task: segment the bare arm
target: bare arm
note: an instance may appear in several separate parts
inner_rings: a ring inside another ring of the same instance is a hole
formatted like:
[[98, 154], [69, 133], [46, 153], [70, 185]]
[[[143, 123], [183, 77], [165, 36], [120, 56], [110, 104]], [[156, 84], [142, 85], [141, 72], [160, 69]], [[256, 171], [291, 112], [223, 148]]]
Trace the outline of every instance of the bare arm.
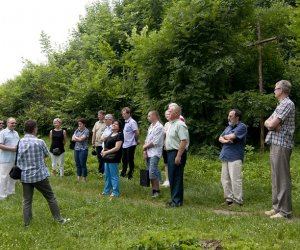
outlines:
[[271, 116], [264, 122], [264, 126], [269, 130], [274, 130], [280, 127], [281, 121], [282, 120], [276, 117]]
[[175, 165], [180, 165], [181, 157], [184, 152], [186, 148], [186, 146], [188, 142], [187, 140], [181, 140], [179, 146], [179, 150], [178, 148], [177, 154], [175, 160]]
[[92, 146], [96, 145], [95, 144], [96, 136], [97, 131], [96, 131], [92, 133]]
[[83, 135], [79, 137], [78, 137], [74, 135], [73, 134], [72, 139], [73, 141], [80, 142], [85, 140], [87, 138], [85, 137], [87, 136]]
[[103, 157], [108, 154], [114, 153], [120, 150], [120, 149], [122, 145], [122, 141], [117, 141], [114, 148], [110, 149], [106, 151], [103, 150], [101, 154], [102, 154]]
[[49, 134], [50, 146], [52, 143], [52, 131], [51, 129]]
[[225, 140], [231, 140], [232, 141], [236, 139], [237, 138], [235, 134], [233, 133], [226, 135], [223, 136]]
[[67, 134], [65, 130], [63, 130], [63, 137], [64, 135], [63, 142], [64, 146], [67, 140]]
[[8, 151], [16, 152], [16, 148], [18, 147], [14, 146], [14, 147], [3, 145], [5, 144], [0, 144], [0, 149]]
[[221, 136], [219, 138], [219, 142], [223, 144], [228, 143], [232, 143], [233, 141], [229, 139], [225, 139], [225, 137]]
[[139, 143], [139, 138], [140, 132], [138, 128], [135, 132], [135, 139], [137, 143], [138, 145]]

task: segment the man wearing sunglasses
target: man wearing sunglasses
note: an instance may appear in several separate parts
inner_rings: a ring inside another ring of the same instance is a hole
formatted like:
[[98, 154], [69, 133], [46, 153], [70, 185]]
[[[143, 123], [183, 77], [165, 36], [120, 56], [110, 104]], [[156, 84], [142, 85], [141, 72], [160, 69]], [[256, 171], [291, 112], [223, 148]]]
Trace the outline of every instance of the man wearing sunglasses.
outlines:
[[7, 119], [7, 127], [0, 132], [0, 200], [4, 199], [9, 195], [15, 194], [15, 183], [16, 181], [9, 177], [9, 173], [14, 165], [16, 154], [16, 150], [19, 139], [19, 134], [15, 131], [16, 123], [15, 118], [11, 117]]

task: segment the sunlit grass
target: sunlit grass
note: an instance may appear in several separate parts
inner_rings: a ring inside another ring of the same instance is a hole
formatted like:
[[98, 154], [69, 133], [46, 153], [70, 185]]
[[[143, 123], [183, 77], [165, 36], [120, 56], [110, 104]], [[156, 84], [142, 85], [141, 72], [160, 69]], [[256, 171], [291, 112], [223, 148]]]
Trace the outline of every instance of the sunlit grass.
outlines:
[[217, 160], [205, 160], [197, 156], [189, 156], [185, 171], [185, 202], [183, 207], [175, 209], [167, 209], [163, 206], [169, 198], [169, 189], [162, 189], [162, 195], [157, 200], [150, 197], [150, 188], [139, 187], [138, 169], [144, 167], [139, 146], [136, 156], [137, 169], [133, 180], [121, 179], [121, 198], [113, 199], [99, 195], [103, 190], [104, 179], [97, 176], [97, 162], [95, 157], [90, 154], [88, 162], [89, 173], [87, 183], [77, 182], [75, 174], [75, 168], [72, 151], [67, 151], [65, 165], [68, 175], [62, 178], [50, 176], [50, 181], [55, 192], [63, 215], [71, 219], [70, 223], [63, 225], [59, 225], [52, 220], [47, 204], [39, 192], [35, 192], [33, 206], [33, 220], [30, 228], [26, 230], [23, 225], [22, 214], [22, 190], [19, 181], [16, 188], [17, 193], [6, 200], [0, 202], [1, 219], [0, 228], [0, 249], [146, 249], [145, 245], [151, 249], [171, 249], [171, 245], [177, 243], [184, 249], [185, 237], [190, 244], [189, 249], [201, 248], [201, 244], [207, 240], [222, 240], [221, 245], [226, 249], [298, 249], [300, 243], [299, 236], [300, 217], [299, 194], [299, 149], [293, 153], [292, 167], [293, 185], [293, 212], [294, 216], [292, 220], [272, 221], [263, 215], [264, 211], [271, 208], [271, 192], [270, 171], [268, 153], [262, 155], [255, 153], [250, 159], [246, 159], [244, 166], [244, 192], [245, 206], [230, 208], [221, 206], [222, 198], [222, 188], [220, 182], [221, 163]]

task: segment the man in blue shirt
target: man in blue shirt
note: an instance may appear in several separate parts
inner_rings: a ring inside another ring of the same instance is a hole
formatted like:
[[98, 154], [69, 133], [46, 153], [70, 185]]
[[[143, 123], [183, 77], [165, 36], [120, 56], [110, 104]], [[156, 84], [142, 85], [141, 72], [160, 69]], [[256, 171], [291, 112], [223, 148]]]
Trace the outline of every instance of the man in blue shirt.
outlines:
[[236, 204], [241, 205], [243, 204], [242, 175], [242, 165], [244, 157], [244, 151], [246, 143], [247, 129], [246, 125], [240, 121], [242, 113], [238, 109], [234, 109], [229, 112], [228, 119], [228, 125], [218, 139], [223, 144], [222, 149], [220, 154], [220, 158], [222, 161], [222, 169], [221, 180], [224, 192], [224, 197], [225, 201], [224, 204], [228, 205], [232, 205]]
[[32, 201], [34, 190], [35, 188], [43, 194], [47, 201], [51, 212], [54, 219], [60, 223], [64, 223], [68, 220], [62, 218], [56, 199], [48, 179], [49, 173], [46, 165], [44, 159], [50, 154], [44, 141], [36, 137], [37, 131], [38, 130], [36, 121], [32, 120], [29, 120], [25, 122], [24, 128], [25, 136], [20, 140], [18, 148], [17, 159], [17, 166], [22, 170], [21, 179], [22, 184], [23, 188], [23, 208], [24, 222], [26, 227], [28, 227], [32, 219]]

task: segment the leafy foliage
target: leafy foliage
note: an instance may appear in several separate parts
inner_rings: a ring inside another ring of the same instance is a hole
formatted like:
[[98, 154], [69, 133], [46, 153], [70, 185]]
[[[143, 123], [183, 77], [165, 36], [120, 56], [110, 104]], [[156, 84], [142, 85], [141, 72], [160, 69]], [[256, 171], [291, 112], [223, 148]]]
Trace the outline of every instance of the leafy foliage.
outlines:
[[[38, 119], [41, 133], [48, 133], [52, 119], [56, 116], [63, 119], [65, 127], [72, 128], [77, 117], [87, 117], [90, 128], [94, 122], [97, 111], [102, 108], [120, 118], [120, 109], [124, 106], [129, 106], [133, 109], [135, 118], [143, 123], [147, 121], [143, 118], [150, 109], [156, 109], [163, 113], [168, 103], [177, 101], [183, 108], [183, 114], [189, 127], [193, 145], [204, 144], [213, 147], [223, 128], [228, 109], [239, 108], [243, 111], [245, 120], [251, 132], [252, 143], [256, 144], [258, 140], [258, 120], [259, 116], [268, 117], [275, 104], [275, 100], [265, 93], [271, 93], [275, 82], [285, 77], [291, 80], [294, 87], [292, 98], [296, 104], [300, 101], [299, 46], [299, 9], [293, 1], [223, 0], [166, 0], [126, 0], [114, 2], [113, 7], [109, 6], [108, 1], [91, 3], [87, 8], [87, 14], [80, 19], [68, 44], [58, 50], [52, 49], [50, 37], [42, 31], [40, 39], [42, 52], [48, 57], [48, 64], [35, 65], [27, 61], [20, 75], [0, 86], [0, 101], [9, 105], [3, 105], [0, 113], [2, 117], [16, 116], [21, 122], [30, 117]], [[256, 30], [257, 21], [260, 22], [262, 38], [277, 37], [276, 41], [264, 44], [262, 48], [263, 55], [264, 93], [258, 95], [257, 46], [253, 45], [257, 39]]]

